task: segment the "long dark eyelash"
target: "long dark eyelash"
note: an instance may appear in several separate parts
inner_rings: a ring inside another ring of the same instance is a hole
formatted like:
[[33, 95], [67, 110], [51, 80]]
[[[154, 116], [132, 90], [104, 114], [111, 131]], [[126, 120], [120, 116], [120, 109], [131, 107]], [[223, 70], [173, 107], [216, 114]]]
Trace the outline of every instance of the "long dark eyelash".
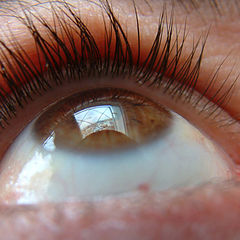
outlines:
[[[174, 15], [173, 10], [169, 18], [164, 7], [159, 19], [159, 23], [155, 38], [149, 53], [145, 59], [141, 59], [141, 38], [137, 7], [133, 0], [133, 5], [136, 19], [138, 40], [138, 50], [136, 63], [134, 60], [134, 54], [126, 32], [124, 31], [111, 6], [108, 0], [99, 0], [99, 4], [103, 10], [103, 21], [105, 25], [105, 50], [101, 52], [98, 45], [86, 24], [81, 20], [81, 16], [74, 11], [73, 7], [63, 1], [59, 4], [51, 2], [53, 18], [53, 27], [39, 14], [33, 14], [30, 10], [22, 9], [24, 17], [16, 16], [27, 28], [30, 32], [34, 40], [38, 60], [39, 70], [31, 60], [24, 49], [12, 35], [11, 41], [13, 44], [13, 48], [9, 48], [5, 42], [0, 39], [0, 74], [10, 90], [11, 94], [6, 93], [6, 87], [0, 86], [0, 124], [2, 128], [8, 123], [9, 119], [17, 114], [17, 106], [24, 107], [24, 105], [36, 95], [42, 94], [49, 89], [53, 87], [53, 83], [60, 85], [67, 79], [79, 79], [80, 82], [83, 77], [95, 76], [98, 77], [108, 75], [126, 77], [133, 76], [140, 85], [160, 87], [167, 93], [177, 100], [181, 99], [190, 102], [194, 90], [197, 84], [200, 70], [202, 57], [207, 37], [204, 39], [199, 52], [200, 39], [194, 44], [191, 52], [184, 62], [180, 64], [185, 39], [187, 35], [186, 30], [186, 26], [183, 30], [183, 37], [180, 39], [178, 30], [174, 28]], [[219, 97], [220, 88], [212, 97], [211, 101], [219, 102], [221, 106], [231, 93], [232, 88]], [[45, 29], [48, 35], [49, 39], [43, 37], [34, 23], [33, 19], [37, 20]], [[205, 95], [214, 84], [217, 73], [206, 88], [203, 95]], [[215, 104], [209, 114], [212, 115], [216, 112]], [[209, 102], [203, 107], [209, 111]], [[163, 40], [164, 31], [166, 31], [166, 40]], [[62, 40], [62, 35], [66, 35], [66, 41]], [[110, 28], [107, 27], [107, 20], [110, 24]], [[42, 55], [44, 58], [44, 65], [42, 62]], [[195, 101], [196, 106], [200, 99]], [[57, 30], [56, 23], [60, 26]], [[192, 60], [197, 56], [197, 61]], [[175, 56], [171, 58], [173, 51]], [[166, 76], [170, 77], [166, 82]], [[70, 25], [70, 21], [74, 26]], [[78, 38], [74, 38], [77, 34]]]

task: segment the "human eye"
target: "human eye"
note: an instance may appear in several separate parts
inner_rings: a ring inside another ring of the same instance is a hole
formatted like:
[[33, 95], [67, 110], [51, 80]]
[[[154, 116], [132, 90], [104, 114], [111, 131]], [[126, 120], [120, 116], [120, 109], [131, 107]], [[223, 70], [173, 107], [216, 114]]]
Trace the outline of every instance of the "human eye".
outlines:
[[[193, 44], [193, 40], [188, 42], [189, 37], [189, 33], [185, 35], [181, 35], [186, 29], [182, 28], [175, 32], [176, 29], [172, 27], [171, 17], [163, 25], [163, 29], [167, 29], [162, 36], [160, 35], [163, 39], [163, 43], [165, 43], [166, 49], [169, 47], [169, 52], [162, 55], [165, 59], [169, 55], [167, 62], [173, 63], [170, 67], [161, 69], [164, 73], [164, 77], [169, 80], [168, 84], [161, 86], [159, 82], [155, 83], [150, 79], [163, 79], [163, 75], [156, 78], [152, 73], [160, 68], [156, 67], [162, 67], [162, 64], [157, 65], [157, 58], [150, 64], [154, 58], [154, 54], [149, 59], [150, 63], [148, 62], [142, 70], [141, 76], [145, 76], [140, 79], [137, 84], [133, 85], [126, 83], [122, 79], [121, 86], [117, 85], [119, 82], [113, 83], [112, 79], [118, 78], [118, 71], [123, 71], [122, 78], [127, 71], [124, 71], [124, 65], [116, 65], [112, 72], [111, 81], [107, 82], [98, 83], [98, 87], [105, 91], [106, 91], [106, 87], [126, 89], [131, 89], [131, 92], [136, 92], [139, 86], [141, 96], [152, 97], [152, 101], [156, 101], [160, 102], [176, 112], [180, 113], [188, 120], [211, 136], [231, 157], [237, 166], [238, 160], [238, 143], [237, 145], [238, 136], [237, 132], [238, 128], [237, 113], [238, 113], [237, 109], [233, 107], [236, 100], [236, 95], [233, 95], [233, 90], [238, 79], [236, 75], [234, 78], [234, 69], [229, 68], [223, 72], [224, 66], [220, 68], [210, 66], [210, 69], [214, 70], [212, 74], [209, 74], [209, 69], [204, 72], [200, 71], [197, 64], [203, 61], [203, 64], [207, 70], [206, 59], [203, 59], [201, 54], [205, 45], [204, 39], [203, 37], [202, 44]], [[91, 230], [95, 235], [99, 232], [102, 234], [100, 238], [104, 238], [104, 234], [108, 234], [113, 239], [117, 238], [113, 236], [125, 236], [121, 234], [125, 234], [126, 238], [132, 239], [136, 238], [139, 239], [136, 234], [140, 234], [141, 228], [146, 230], [147, 234], [145, 239], [150, 238], [152, 229], [156, 233], [160, 234], [160, 232], [155, 225], [159, 220], [162, 222], [166, 221], [171, 225], [173, 220], [168, 214], [164, 214], [164, 218], [161, 217], [161, 212], [165, 209], [159, 205], [163, 205], [168, 202], [167, 210], [173, 213], [174, 209], [173, 205], [177, 206], [177, 212], [175, 216], [185, 216], [186, 222], [188, 218], [194, 222], [194, 211], [193, 204], [196, 203], [200, 209], [202, 216], [206, 216], [206, 206], [211, 207], [210, 212], [214, 210], [213, 204], [209, 201], [211, 197], [218, 200], [221, 199], [219, 206], [227, 206], [223, 205], [230, 202], [224, 202], [225, 198], [224, 199], [225, 194], [220, 191], [216, 191], [216, 186], [207, 185], [206, 187], [201, 186], [194, 190], [190, 191], [193, 196], [190, 201], [186, 201], [189, 205], [186, 209], [188, 213], [184, 215], [179, 203], [189, 198], [185, 194], [181, 195], [177, 190], [172, 193], [178, 194], [176, 198], [170, 196], [172, 192], [170, 191], [162, 193], [155, 193], [143, 195], [140, 195], [132, 199], [122, 198], [124, 199], [107, 199], [106, 201], [94, 202], [82, 202], [64, 203], [67, 205], [55, 204], [50, 204], [47, 206], [43, 205], [39, 208], [35, 208], [35, 214], [34, 221], [38, 222], [42, 215], [44, 219], [50, 208], [55, 213], [59, 211], [63, 217], [63, 221], [57, 225], [52, 214], [49, 218], [52, 222], [47, 227], [48, 231], [55, 224], [60, 232], [68, 231], [67, 227], [71, 223], [72, 230], [76, 233], [75, 236], [81, 236], [81, 234], [88, 234], [87, 239], [94, 239], [93, 235], [91, 235]], [[40, 77], [36, 72], [47, 71], [49, 75], [49, 80], [45, 82], [41, 79], [40, 84], [42, 92], [38, 93], [39, 87], [35, 89], [33, 85], [21, 85], [8, 84], [8, 88], [12, 87], [17, 97], [10, 97], [5, 106], [7, 110], [5, 113], [11, 115], [11, 119], [2, 114], [2, 125], [6, 128], [2, 130], [1, 141], [2, 145], [1, 149], [8, 144], [4, 139], [5, 138], [3, 134], [7, 132], [10, 136], [7, 136], [11, 139], [9, 132], [9, 126], [15, 126], [15, 128], [19, 130], [12, 131], [12, 136], [16, 135], [16, 131], [20, 131], [22, 124], [25, 126], [28, 121], [32, 120], [37, 113], [27, 112], [31, 115], [30, 119], [26, 119], [20, 123], [20, 112], [24, 114], [26, 110], [31, 103], [24, 103], [24, 101], [29, 102], [31, 98], [45, 94], [45, 88], [52, 87], [51, 80], [54, 80], [54, 76], [59, 80], [61, 80], [61, 76], [59, 76], [60, 70], [56, 71], [56, 67], [65, 69], [64, 68], [70, 58], [72, 57], [66, 54], [66, 43], [70, 44], [73, 43], [72, 38], [73, 34], [76, 29], [66, 20], [69, 16], [78, 21], [79, 25], [85, 31], [84, 40], [88, 42], [90, 36], [88, 30], [91, 29], [91, 23], [95, 24], [97, 19], [102, 21], [102, 12], [98, 13], [91, 4], [91, 11], [100, 17], [92, 21], [84, 15], [84, 10], [82, 9], [83, 13], [80, 18], [73, 18], [79, 15], [71, 15], [71, 12], [68, 12], [66, 8], [70, 6], [63, 2], [61, 6], [65, 6], [60, 10], [64, 12], [55, 11], [60, 15], [55, 16], [56, 21], [52, 21], [52, 25], [45, 19], [39, 10], [31, 16], [27, 15], [28, 11], [20, 20], [26, 20], [29, 28], [34, 39], [30, 44], [28, 42], [24, 43], [28, 46], [23, 48], [22, 41], [15, 38], [10, 38], [15, 36], [11, 30], [9, 37], [3, 34], [3, 39], [5, 36], [5, 41], [1, 42], [3, 47], [1, 52], [3, 59], [1, 72], [5, 79], [16, 76], [20, 73], [22, 77], [21, 80], [25, 80], [32, 77], [29, 71], [26, 71], [26, 67], [32, 63], [36, 63], [31, 73], [36, 77]], [[122, 61], [127, 65], [131, 61], [127, 62], [124, 54], [128, 54], [128, 58], [132, 57], [138, 60], [133, 60], [132, 63], [140, 65], [145, 63], [141, 60], [147, 58], [144, 55], [144, 50], [148, 53], [153, 45], [152, 43], [154, 39], [151, 34], [147, 34], [146, 27], [141, 28], [141, 55], [134, 56], [134, 53], [138, 50], [139, 44], [131, 45], [131, 49], [137, 48], [133, 51], [129, 51], [127, 43], [137, 38], [136, 29], [136, 24], [135, 27], [135, 35], [128, 26], [135, 25], [131, 21], [132, 18], [129, 17], [128, 22], [127, 34], [123, 35], [122, 33], [127, 30], [121, 29], [124, 21], [121, 18], [121, 13], [117, 19], [121, 19], [121, 23], [112, 17], [116, 16], [109, 12], [114, 28], [109, 32], [117, 30], [122, 40], [118, 42], [120, 48], [116, 50], [111, 53], [116, 60], [118, 64]], [[55, 84], [61, 89], [60, 93], [63, 97], [67, 94], [67, 99], [72, 96], [72, 94], [76, 93], [75, 87], [71, 88], [71, 81], [65, 85], [60, 81]], [[102, 32], [97, 28], [93, 40], [99, 40], [100, 42], [105, 43], [105, 39], [102, 38], [102, 34], [106, 29], [107, 22], [102, 22]], [[178, 55], [174, 54], [174, 50], [178, 50], [176, 54], [180, 54], [179, 59], [179, 65], [176, 65], [176, 69], [175, 74], [171, 73]], [[29, 213], [28, 207], [23, 207], [25, 210], [23, 217], [28, 220], [31, 214], [31, 209]], [[23, 107], [23, 110], [14, 109], [13, 101], [20, 100], [19, 105]], [[50, 98], [50, 102], [46, 101], [44, 105], [39, 109], [44, 108], [48, 105], [53, 103], [57, 100], [53, 98], [57, 94], [49, 94], [54, 95], [52, 99]], [[85, 91], [80, 90], [82, 93], [94, 89], [89, 80], [87, 81], [91, 84], [84, 86]], [[85, 45], [85, 47], [80, 49], [80, 51], [84, 51], [84, 49], [89, 49], [85, 52], [90, 54], [92, 45]], [[58, 36], [55, 35], [57, 27], [57, 25], [61, 19], [64, 19], [59, 26], [63, 27], [58, 32]], [[155, 34], [157, 29], [159, 29], [159, 17], [157, 17], [157, 21], [154, 28], [154, 24], [152, 24]], [[165, 36], [172, 36], [174, 40], [172, 40], [171, 45], [168, 46], [169, 41], [164, 40]], [[237, 186], [233, 184], [224, 184], [225, 187], [229, 187], [231, 189], [237, 190]], [[143, 26], [144, 14], [139, 16], [138, 20], [143, 22], [139, 22], [139, 26]], [[159, 97], [159, 90], [162, 86], [163, 91], [167, 97]], [[7, 40], [12, 41], [12, 48], [8, 48], [9, 44], [3, 45]], [[237, 193], [233, 191], [232, 192], [228, 190], [228, 194], [231, 196], [237, 197]], [[63, 45], [60, 41], [64, 36], [64, 35], [69, 34]], [[90, 225], [84, 230], [84, 225], [90, 217]], [[30, 92], [35, 90], [36, 94], [29, 96], [26, 94], [29, 90], [30, 87]], [[85, 17], [87, 29], [80, 20]], [[91, 66], [94, 66], [98, 53], [96, 53]], [[152, 53], [157, 53], [156, 52], [157, 47], [161, 47], [163, 45], [158, 44]], [[41, 222], [38, 229], [44, 227], [45, 222]], [[22, 56], [24, 56], [27, 60], [24, 65], [22, 64], [23, 60]], [[3, 214], [3, 218], [9, 216], [7, 211]], [[121, 224], [123, 231], [116, 231]], [[27, 86], [29, 88], [24, 92], [20, 90]], [[140, 214], [147, 215], [146, 220], [142, 218]], [[188, 87], [195, 90], [193, 91], [185, 91]], [[186, 106], [191, 107], [191, 111], [185, 110]], [[180, 81], [184, 75], [185, 77], [185, 83]], [[65, 212], [55, 209], [63, 207]], [[79, 51], [79, 49], [76, 49], [74, 43], [72, 50]], [[114, 45], [114, 40], [107, 45], [108, 46]], [[169, 82], [175, 78], [175, 85]], [[111, 214], [114, 208], [116, 211], [116, 215]], [[16, 65], [20, 67], [24, 66], [24, 68], [12, 68]], [[203, 199], [204, 204], [199, 203], [199, 199]], [[86, 9], [89, 9], [89, 2], [87, 2]], [[120, 50], [122, 50], [123, 55], [118, 55]], [[159, 49], [159, 53], [164, 52], [163, 49]], [[144, 81], [148, 75], [150, 80]], [[35, 52], [35, 55], [31, 55], [30, 51]], [[134, 22], [136, 22], [136, 16], [134, 13]], [[38, 21], [39, 25], [36, 29], [35, 27]], [[43, 49], [39, 48], [42, 46], [45, 50], [43, 55]], [[84, 215], [81, 215], [80, 211], [84, 211]], [[137, 220], [134, 220], [134, 215], [137, 216]], [[104, 221], [99, 220], [99, 217], [104, 219]], [[32, 19], [38, 20], [32, 23]], [[169, 31], [174, 31], [169, 35], [168, 35]], [[124, 42], [124, 36], [128, 41]], [[108, 60], [105, 64], [111, 64]], [[181, 72], [177, 67], [181, 66]], [[198, 79], [198, 81], [194, 83], [194, 79]], [[79, 232], [79, 224], [82, 228]], [[11, 66], [11, 71], [8, 70], [9, 66]], [[34, 112], [33, 106], [30, 110]], [[120, 211], [116, 210], [118, 205]], [[180, 43], [177, 42], [177, 35]], [[229, 99], [230, 95], [232, 97], [230, 102]], [[12, 221], [10, 216], [9, 221], [10, 223]], [[115, 231], [112, 235], [111, 236], [111, 231]], [[53, 9], [51, 5], [50, 8], [52, 12]], [[72, 11], [72, 7], [67, 9]], [[165, 20], [166, 15], [162, 15]], [[113, 34], [113, 39], [117, 36]], [[37, 45], [35, 41], [40, 41]], [[88, 58], [86, 53], [85, 60]], [[20, 60], [21, 65], [17, 65], [19, 62]], [[84, 69], [88, 70], [87, 65]], [[92, 24], [92, 30], [95, 27]], [[146, 44], [151, 41], [150, 45]], [[39, 107], [40, 102], [36, 105]], [[154, 6], [153, 2], [150, 6]], [[137, 11], [141, 11], [140, 7]], [[99, 42], [95, 42], [99, 46]], [[124, 43], [121, 47], [120, 43]], [[148, 67], [148, 71], [144, 71]], [[5, 90], [4, 86], [1, 90]], [[16, 113], [16, 117], [12, 116]], [[15, 124], [19, 124], [17, 128]], [[86, 209], [90, 209], [88, 213]], [[126, 225], [130, 224], [130, 228]], [[131, 229], [135, 228], [135, 230], [131, 231]], [[67, 234], [71, 234], [70, 230]], [[81, 35], [84, 33], [80, 31]], [[136, 70], [134, 67], [132, 71]], [[71, 72], [72, 68], [68, 70]], [[64, 15], [67, 13], [70, 15]], [[61, 18], [64, 16], [67, 18]], [[30, 50], [26, 50], [29, 48], [30, 46]], [[61, 57], [57, 57], [61, 54]], [[44, 62], [42, 58], [42, 57], [44, 57]], [[211, 66], [211, 60], [209, 64]], [[79, 85], [79, 86], [83, 87], [83, 85]], [[92, 34], [93, 30], [90, 31]], [[181, 44], [177, 47], [175, 46]], [[128, 216], [130, 220], [128, 221]], [[74, 2], [69, 3], [73, 4]]]

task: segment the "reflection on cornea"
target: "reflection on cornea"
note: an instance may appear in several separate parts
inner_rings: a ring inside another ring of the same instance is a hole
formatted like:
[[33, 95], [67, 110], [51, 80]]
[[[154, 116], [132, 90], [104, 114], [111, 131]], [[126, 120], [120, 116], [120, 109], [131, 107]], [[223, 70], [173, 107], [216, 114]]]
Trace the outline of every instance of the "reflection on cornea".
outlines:
[[27, 162], [23, 167], [21, 171], [15, 184], [15, 190], [18, 196], [17, 204], [24, 204], [37, 202], [39, 200], [39, 196], [41, 196], [47, 192], [49, 183], [51, 178], [53, 174], [53, 170], [51, 166], [52, 162], [52, 158], [51, 154], [46, 154], [36, 151], [32, 158], [32, 159]]
[[86, 109], [74, 113], [74, 117], [77, 122], [82, 135], [83, 140], [84, 139], [89, 135], [96, 132], [106, 130], [112, 130], [120, 132], [126, 135], [128, 135], [124, 118], [124, 115], [119, 106], [113, 105], [100, 105], [98, 106], [90, 107]]
[[54, 141], [55, 137], [55, 133], [53, 131], [49, 136], [44, 142], [43, 144], [43, 148], [47, 151], [51, 151], [50, 152], [55, 150], [56, 148]]

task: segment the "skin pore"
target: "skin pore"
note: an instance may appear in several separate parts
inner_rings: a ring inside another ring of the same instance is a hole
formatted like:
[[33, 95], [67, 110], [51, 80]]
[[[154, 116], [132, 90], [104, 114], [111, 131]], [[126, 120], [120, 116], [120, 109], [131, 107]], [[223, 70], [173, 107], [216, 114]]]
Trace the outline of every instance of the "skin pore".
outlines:
[[[239, 221], [240, 207], [239, 200], [240, 196], [239, 183], [235, 180], [221, 185], [213, 184], [207, 184], [190, 190], [180, 191], [176, 190], [159, 193], [152, 193], [140, 194], [133, 197], [113, 199], [109, 197], [103, 201], [95, 202], [86, 202], [80, 201], [64, 203], [42, 203], [38, 205], [24, 206], [0, 206], [0, 234], [7, 239], [42, 239], [44, 233], [44, 239], [236, 239], [240, 238], [240, 225]], [[184, 45], [183, 56], [180, 61], [184, 61], [184, 56], [188, 56], [192, 49], [193, 41], [207, 38], [207, 42], [205, 47], [196, 91], [203, 93], [206, 86], [214, 73], [219, 70], [213, 86], [207, 93], [206, 97], [210, 98], [220, 87], [223, 94], [235, 83], [230, 100], [225, 102], [222, 107], [234, 120], [238, 120], [239, 115], [240, 81], [238, 77], [240, 68], [239, 49], [240, 8], [235, 0], [209, 1], [192, 1], [188, 0], [176, 1], [166, 1], [154, 0], [150, 1], [138, 0], [136, 4], [138, 11], [139, 23], [141, 27], [141, 46], [142, 56], [147, 53], [152, 46], [162, 9], [166, 8], [169, 17], [174, 8], [174, 25], [179, 29], [184, 29], [186, 23], [187, 33]], [[1, 3], [2, 7], [0, 15], [1, 29], [1, 40], [7, 42], [10, 37], [14, 36], [32, 59], [37, 59], [33, 40], [24, 25], [12, 16], [12, 11], [21, 11], [22, 7], [18, 2]], [[88, 27], [94, 34], [95, 39], [101, 44], [104, 28], [101, 8], [89, 1], [73, 0], [66, 1], [77, 8]], [[127, 29], [129, 41], [137, 46], [136, 21], [132, 1], [126, 0], [122, 1], [111, 1], [115, 14], [118, 18], [123, 28]], [[43, 7], [37, 8], [37, 12], [54, 24], [52, 20], [51, 9], [46, 1], [41, 1], [37, 3]], [[239, 137], [237, 133], [234, 137], [234, 145], [231, 152], [237, 163]], [[24, 6], [36, 4], [36, 1], [24, 1]], [[44, 29], [39, 23], [38, 29], [44, 36]], [[227, 141], [219, 141], [221, 145], [228, 147]], [[226, 139], [231, 140], [231, 136], [226, 133]], [[9, 42], [9, 47], [14, 43]]]

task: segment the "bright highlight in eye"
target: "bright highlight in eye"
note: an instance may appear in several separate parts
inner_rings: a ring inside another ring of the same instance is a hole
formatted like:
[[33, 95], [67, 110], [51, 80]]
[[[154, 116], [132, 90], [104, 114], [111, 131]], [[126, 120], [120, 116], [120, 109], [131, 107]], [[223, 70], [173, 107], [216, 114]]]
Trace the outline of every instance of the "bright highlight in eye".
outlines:
[[1, 200], [10, 203], [34, 203], [42, 201], [65, 201], [71, 199], [92, 199], [105, 196], [132, 193], [144, 190], [157, 191], [177, 187], [186, 187], [210, 181], [231, 179], [231, 174], [226, 162], [227, 156], [222, 152], [208, 139], [188, 122], [178, 115], [142, 96], [125, 90], [107, 88], [82, 92], [62, 100], [50, 107], [31, 123], [26, 128], [8, 151], [1, 166], [0, 185]]

